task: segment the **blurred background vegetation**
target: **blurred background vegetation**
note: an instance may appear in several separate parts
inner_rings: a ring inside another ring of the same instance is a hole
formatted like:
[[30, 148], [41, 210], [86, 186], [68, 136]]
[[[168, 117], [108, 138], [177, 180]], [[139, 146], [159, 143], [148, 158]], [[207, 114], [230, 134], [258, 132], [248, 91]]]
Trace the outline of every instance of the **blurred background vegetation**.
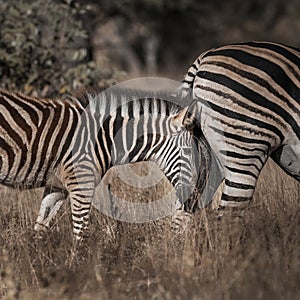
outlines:
[[[69, 209], [65, 207], [43, 240], [37, 239], [32, 229], [43, 191], [14, 191], [4, 188], [0, 189], [1, 204], [0, 209], [0, 299], [7, 299], [223, 299], [299, 299], [300, 291], [300, 235], [299, 184], [284, 175], [276, 165], [270, 163], [264, 170], [257, 187], [252, 210], [245, 216], [245, 225], [216, 222], [214, 215], [204, 210], [195, 219], [193, 229], [183, 236], [175, 237], [169, 226], [157, 226], [153, 224], [126, 224], [110, 219], [93, 210], [89, 238], [84, 255], [78, 255], [78, 262], [70, 267], [66, 267], [66, 258], [70, 253], [71, 239]], [[105, 88], [123, 80], [140, 76], [161, 76], [181, 80], [188, 67], [201, 52], [209, 48], [233, 42], [252, 40], [267, 40], [282, 42], [300, 47], [300, 0], [250, 0], [246, 1], [236, 0], [121, 0], [0, 0], [0, 87], [46, 96], [54, 96], [84, 87], [96, 87]], [[155, 199], [155, 193], [134, 193], [115, 181], [112, 186], [135, 201], [148, 201], [149, 197]]]
[[90, 86], [104, 88], [128, 78], [147, 75], [163, 76], [177, 80], [181, 80], [189, 65], [204, 50], [227, 43], [250, 40], [265, 40], [281, 42], [300, 47], [300, 2], [296, 0], [275, 0], [271, 1], [257, 0], [242, 1], [236, 0], [221, 1], [217, 0], [202, 1], [192, 0], [74, 0], [0, 0], [0, 66], [1, 86], [29, 93], [37, 92], [45, 96], [68, 92], [77, 88]]

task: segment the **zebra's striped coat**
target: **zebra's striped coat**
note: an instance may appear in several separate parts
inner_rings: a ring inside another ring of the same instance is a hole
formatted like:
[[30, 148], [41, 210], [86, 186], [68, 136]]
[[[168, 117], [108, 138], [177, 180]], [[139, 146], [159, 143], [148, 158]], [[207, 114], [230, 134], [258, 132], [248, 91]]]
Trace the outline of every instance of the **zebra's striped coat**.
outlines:
[[26, 188], [45, 187], [42, 204], [35, 228], [39, 231], [43, 226], [47, 227], [67, 196], [70, 198], [74, 234], [76, 238], [81, 239], [83, 233], [88, 224], [90, 210], [95, 188], [109, 168], [114, 165], [147, 160], [155, 161], [175, 188], [179, 196], [187, 197], [191, 190], [192, 182], [196, 180], [193, 136], [185, 127], [191, 125], [187, 107], [182, 109], [177, 105], [155, 98], [137, 98], [132, 101], [110, 94], [101, 99], [94, 97], [88, 102], [88, 106], [84, 107], [79, 101], [38, 99], [0, 90], [0, 182], [13, 187]]
[[199, 111], [202, 130], [211, 147], [223, 165], [225, 176], [225, 182], [221, 200], [221, 206], [242, 206], [248, 203], [252, 198], [257, 179], [268, 157], [270, 157], [291, 176], [300, 181], [300, 50], [284, 45], [266, 42], [249, 42], [220, 47], [205, 52], [196, 59], [188, 71], [184, 78], [181, 90], [184, 94], [191, 91], [194, 98], [198, 100], [197, 104]]

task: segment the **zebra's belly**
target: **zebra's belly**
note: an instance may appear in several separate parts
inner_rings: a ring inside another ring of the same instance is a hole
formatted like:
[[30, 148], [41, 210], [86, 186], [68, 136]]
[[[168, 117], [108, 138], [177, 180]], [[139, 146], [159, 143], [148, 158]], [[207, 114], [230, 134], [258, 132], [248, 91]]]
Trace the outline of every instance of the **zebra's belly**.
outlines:
[[13, 188], [24, 189], [29, 189], [41, 187], [45, 186], [45, 180], [42, 180], [38, 178], [34, 179], [31, 179], [23, 180], [20, 178], [12, 176], [6, 176], [2, 174], [1, 173], [0, 179], [0, 183]]
[[42, 172], [44, 171], [37, 173], [32, 173], [28, 176], [24, 176], [24, 174], [20, 174], [18, 175], [11, 173], [6, 174], [2, 172], [1, 174], [0, 172], [0, 183], [13, 188], [25, 189], [29, 189], [43, 187], [47, 185], [54, 185], [58, 187], [62, 187], [62, 185], [55, 175], [53, 175], [52, 172]]

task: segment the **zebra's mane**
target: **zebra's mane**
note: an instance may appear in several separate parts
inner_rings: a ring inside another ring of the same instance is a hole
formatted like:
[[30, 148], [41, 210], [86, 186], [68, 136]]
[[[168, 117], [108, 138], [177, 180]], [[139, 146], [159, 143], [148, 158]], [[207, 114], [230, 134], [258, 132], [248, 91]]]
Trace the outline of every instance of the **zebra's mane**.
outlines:
[[107, 111], [107, 107], [115, 108], [126, 104], [133, 101], [140, 100], [148, 98], [158, 99], [163, 101], [171, 114], [177, 114], [184, 105], [183, 103], [176, 101], [175, 91], [167, 90], [134, 89], [130, 88], [118, 87], [114, 87], [103, 91], [91, 90], [82, 90], [69, 97], [75, 102], [78, 103], [83, 107], [87, 109], [92, 112], [97, 112], [97, 113]]

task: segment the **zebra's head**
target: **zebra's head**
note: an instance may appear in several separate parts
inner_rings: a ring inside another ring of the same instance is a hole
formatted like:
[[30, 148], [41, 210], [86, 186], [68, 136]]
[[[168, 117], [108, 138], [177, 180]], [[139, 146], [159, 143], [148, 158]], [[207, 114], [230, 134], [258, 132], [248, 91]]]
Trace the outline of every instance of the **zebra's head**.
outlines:
[[194, 127], [197, 126], [196, 115], [196, 111], [190, 111], [188, 105], [167, 117], [165, 121], [166, 131], [163, 141], [154, 148], [152, 159], [157, 163], [175, 188], [181, 204], [186, 201], [196, 187], [199, 171], [199, 142], [193, 134]]

